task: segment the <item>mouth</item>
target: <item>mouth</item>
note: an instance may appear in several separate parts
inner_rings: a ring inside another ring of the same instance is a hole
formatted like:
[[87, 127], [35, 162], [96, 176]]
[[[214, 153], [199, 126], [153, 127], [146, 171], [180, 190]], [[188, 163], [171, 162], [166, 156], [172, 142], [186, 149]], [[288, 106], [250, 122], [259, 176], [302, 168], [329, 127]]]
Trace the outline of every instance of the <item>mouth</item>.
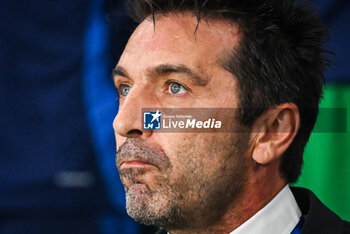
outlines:
[[121, 179], [123, 184], [127, 190], [131, 188], [132, 187], [134, 188], [135, 186], [139, 187], [143, 189], [144, 186], [148, 187], [150, 185], [154, 184], [157, 176], [159, 176], [161, 172], [157, 166], [151, 163], [146, 161], [142, 161], [139, 159], [126, 159], [121, 161], [118, 165], [119, 175], [120, 173]]
[[159, 169], [158, 166], [155, 165], [151, 163], [138, 160], [125, 160], [120, 162], [119, 167], [120, 170], [123, 169], [140, 168], [155, 167]]

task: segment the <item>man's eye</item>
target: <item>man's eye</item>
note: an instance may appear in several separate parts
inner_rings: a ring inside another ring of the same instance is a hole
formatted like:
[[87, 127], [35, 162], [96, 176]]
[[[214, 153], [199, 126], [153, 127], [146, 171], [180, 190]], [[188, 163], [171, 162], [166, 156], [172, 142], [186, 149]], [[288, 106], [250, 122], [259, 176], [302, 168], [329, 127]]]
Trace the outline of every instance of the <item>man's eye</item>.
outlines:
[[188, 91], [184, 86], [180, 84], [175, 82], [171, 82], [169, 85], [169, 87], [168, 91], [172, 94], [184, 94], [188, 92]]
[[121, 86], [120, 84], [119, 90], [120, 96], [124, 96], [123, 97], [127, 96], [131, 89], [131, 87], [129, 85], [123, 84]]

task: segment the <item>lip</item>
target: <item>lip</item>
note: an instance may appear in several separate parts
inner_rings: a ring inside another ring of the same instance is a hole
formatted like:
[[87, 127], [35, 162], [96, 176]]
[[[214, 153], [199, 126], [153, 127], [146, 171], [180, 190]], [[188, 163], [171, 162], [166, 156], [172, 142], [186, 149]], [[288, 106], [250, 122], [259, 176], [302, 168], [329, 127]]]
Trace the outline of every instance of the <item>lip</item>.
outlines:
[[119, 166], [120, 169], [131, 168], [140, 168], [152, 166], [159, 168], [157, 166], [150, 163], [138, 160], [124, 160], [126, 161], [122, 161]]

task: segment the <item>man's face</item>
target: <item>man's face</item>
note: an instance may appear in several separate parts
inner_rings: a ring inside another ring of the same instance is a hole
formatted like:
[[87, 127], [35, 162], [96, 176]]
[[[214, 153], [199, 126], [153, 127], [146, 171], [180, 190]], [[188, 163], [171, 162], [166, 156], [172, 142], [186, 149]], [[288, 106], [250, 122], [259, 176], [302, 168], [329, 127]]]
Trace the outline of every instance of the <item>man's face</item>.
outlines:
[[[175, 229], [187, 227], [196, 227], [215, 223], [228, 207], [232, 208], [242, 192], [246, 178], [246, 158], [244, 153], [247, 148], [248, 136], [242, 133], [196, 133], [192, 132], [180, 133], [160, 133], [142, 130], [142, 108], [236, 108], [238, 104], [238, 91], [235, 77], [220, 65], [220, 61], [238, 45], [239, 37], [237, 26], [226, 22], [210, 20], [199, 25], [198, 31], [194, 34], [197, 22], [190, 14], [180, 15], [171, 14], [156, 20], [155, 28], [152, 21], [146, 20], [140, 24], [131, 37], [121, 57], [116, 69], [115, 82], [120, 94], [119, 112], [114, 121], [114, 126], [118, 148], [116, 160], [118, 169], [126, 191], [127, 213], [136, 220], [143, 223]], [[227, 121], [231, 121], [239, 128], [236, 117], [226, 115]]]

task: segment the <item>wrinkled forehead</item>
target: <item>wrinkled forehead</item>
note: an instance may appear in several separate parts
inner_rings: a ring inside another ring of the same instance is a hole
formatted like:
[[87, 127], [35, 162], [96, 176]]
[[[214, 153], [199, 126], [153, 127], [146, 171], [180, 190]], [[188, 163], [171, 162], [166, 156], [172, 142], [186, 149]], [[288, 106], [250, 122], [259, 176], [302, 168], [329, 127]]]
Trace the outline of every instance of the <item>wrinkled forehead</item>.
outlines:
[[157, 17], [155, 22], [149, 18], [145, 19], [136, 29], [129, 40], [126, 50], [136, 48], [148, 51], [161, 50], [185, 50], [183, 51], [189, 50], [193, 53], [198, 52], [203, 55], [207, 53], [214, 56], [224, 50], [231, 49], [239, 42], [239, 27], [235, 23], [223, 20], [204, 19], [198, 24], [196, 17], [189, 13], [170, 13], [161, 17]]

